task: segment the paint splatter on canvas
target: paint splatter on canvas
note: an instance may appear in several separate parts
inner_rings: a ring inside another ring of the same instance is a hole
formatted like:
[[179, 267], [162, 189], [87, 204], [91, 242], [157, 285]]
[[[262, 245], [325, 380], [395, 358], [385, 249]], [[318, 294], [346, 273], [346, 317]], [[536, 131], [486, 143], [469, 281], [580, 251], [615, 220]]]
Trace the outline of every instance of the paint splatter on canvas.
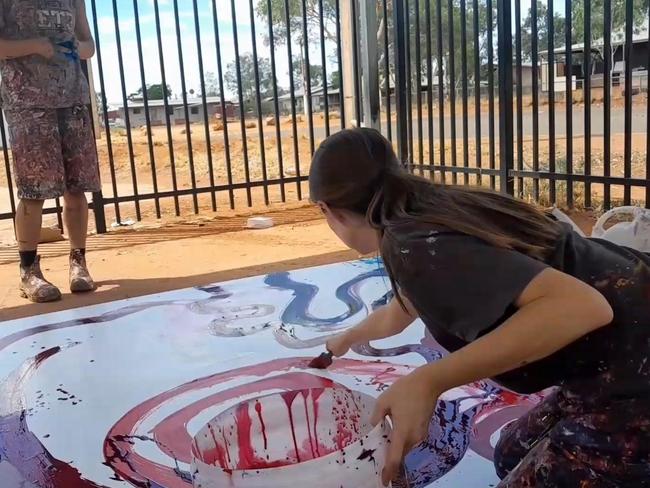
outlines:
[[[358, 322], [375, 308], [387, 302], [391, 295], [385, 273], [377, 261], [363, 261], [272, 275], [163, 294], [0, 324], [0, 477], [3, 488], [35, 487], [46, 488], [134, 487], [191, 488], [192, 439], [212, 418], [241, 402], [273, 393], [336, 384], [355, 392], [376, 397], [400, 377], [427, 361], [434, 361], [445, 353], [418, 322], [396, 338], [358, 346], [348, 358], [336, 361], [327, 372], [308, 368], [309, 360], [320, 353], [328, 337]], [[473, 486], [488, 487], [498, 483], [490, 458], [500, 429], [539, 401], [538, 396], [524, 397], [503, 391], [486, 381], [447, 392], [440, 400], [430, 427], [430, 438], [407, 456], [405, 467], [410, 488]]]

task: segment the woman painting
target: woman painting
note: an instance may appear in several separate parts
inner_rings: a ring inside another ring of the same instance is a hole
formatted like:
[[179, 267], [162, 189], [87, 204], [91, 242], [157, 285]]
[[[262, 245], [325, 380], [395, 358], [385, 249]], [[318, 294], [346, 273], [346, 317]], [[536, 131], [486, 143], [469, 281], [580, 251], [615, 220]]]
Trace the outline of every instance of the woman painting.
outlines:
[[383, 483], [388, 484], [395, 476], [405, 454], [425, 437], [438, 397], [448, 389], [486, 378], [524, 394], [557, 387], [538, 407], [503, 430], [495, 452], [495, 466], [503, 488], [548, 487], [585, 488], [650, 487], [650, 256], [600, 240], [584, 238], [537, 207], [492, 191], [440, 185], [404, 172], [388, 140], [370, 128], [341, 131], [324, 141], [313, 158], [310, 180], [311, 199], [321, 207], [331, 228], [345, 244], [363, 254], [380, 252], [396, 292], [396, 298], [356, 327], [328, 342], [328, 349], [336, 356], [344, 355], [354, 343], [386, 338], [402, 331], [420, 317], [438, 342], [451, 352], [447, 357], [418, 369], [396, 383], [379, 398], [374, 420], [390, 415], [394, 428]]

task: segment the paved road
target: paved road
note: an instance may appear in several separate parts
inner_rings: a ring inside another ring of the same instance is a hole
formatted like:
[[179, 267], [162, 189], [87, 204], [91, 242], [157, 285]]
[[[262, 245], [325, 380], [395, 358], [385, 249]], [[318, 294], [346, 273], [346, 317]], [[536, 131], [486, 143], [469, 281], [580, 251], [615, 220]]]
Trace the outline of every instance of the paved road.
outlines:
[[[591, 114], [591, 136], [604, 136], [604, 108], [600, 106], [593, 106]], [[633, 108], [632, 119], [632, 131], [645, 133], [647, 121], [645, 106], [637, 106]], [[572, 121], [573, 137], [585, 136], [584, 107], [574, 107]], [[624, 134], [624, 109], [616, 108], [611, 111], [611, 135]], [[564, 107], [557, 107], [555, 113], [555, 138], [560, 138], [566, 136], [566, 112]], [[539, 131], [540, 137], [549, 137], [549, 115], [548, 106], [540, 107], [539, 118]], [[524, 137], [532, 137], [533, 131], [533, 118], [530, 107], [525, 107], [522, 116]], [[462, 106], [458, 103], [456, 111], [456, 139], [461, 142], [463, 135]], [[474, 138], [476, 134], [475, 120], [475, 113], [471, 109], [468, 114], [468, 137]], [[485, 111], [481, 116], [481, 136], [487, 138], [489, 134], [488, 130], [489, 116]], [[451, 120], [450, 113], [445, 113], [445, 140], [449, 142], [451, 134]], [[437, 111], [434, 115], [433, 126], [434, 139], [440, 139], [439, 117]], [[231, 138], [241, 139], [241, 130], [229, 123], [229, 134]], [[422, 122], [423, 139], [427, 141], [429, 136], [428, 125], [428, 118], [425, 113]], [[325, 127], [319, 126], [314, 128], [315, 139], [321, 139], [325, 137]], [[283, 138], [288, 138], [292, 136], [291, 126], [283, 126], [281, 133]], [[276, 133], [274, 128], [265, 128], [265, 137], [273, 139]], [[332, 132], [338, 131], [340, 127], [340, 121], [334, 120], [331, 125]], [[418, 119], [414, 118], [413, 123], [414, 137], [418, 134]], [[298, 136], [308, 135], [308, 128], [298, 128]], [[495, 137], [499, 135], [498, 116], [495, 117]], [[249, 137], [257, 137], [257, 130], [248, 130]], [[387, 129], [384, 122], [382, 132], [386, 135]], [[393, 132], [397, 126], [393, 121]], [[515, 131], [517, 123], [515, 112]]]

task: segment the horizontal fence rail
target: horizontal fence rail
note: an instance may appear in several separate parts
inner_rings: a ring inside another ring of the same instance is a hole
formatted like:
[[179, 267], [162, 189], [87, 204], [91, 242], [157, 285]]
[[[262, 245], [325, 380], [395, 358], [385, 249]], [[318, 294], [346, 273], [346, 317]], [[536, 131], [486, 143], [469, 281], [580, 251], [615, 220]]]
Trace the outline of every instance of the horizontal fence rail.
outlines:
[[[93, 88], [92, 107], [103, 186], [90, 203], [98, 232], [140, 220], [251, 208], [259, 211], [269, 205], [305, 199], [311, 155], [325, 137], [344, 128], [372, 121], [394, 144], [403, 163], [414, 173], [445, 183], [483, 185], [546, 205], [603, 209], [622, 204], [650, 205], [650, 171], [649, 34], [650, 2], [643, 0], [589, 2], [585, 0], [382, 0], [376, 3], [365, 0], [170, 0], [87, 0], [89, 18], [97, 46], [97, 56], [85, 67]], [[4, 171], [0, 171], [0, 221], [14, 219], [17, 205], [8, 132], [2, 116], [0, 124]], [[44, 209], [61, 226], [61, 206], [58, 199]], [[372, 36], [372, 59], [362, 48]], [[376, 14], [359, 17], [371, 7]]]

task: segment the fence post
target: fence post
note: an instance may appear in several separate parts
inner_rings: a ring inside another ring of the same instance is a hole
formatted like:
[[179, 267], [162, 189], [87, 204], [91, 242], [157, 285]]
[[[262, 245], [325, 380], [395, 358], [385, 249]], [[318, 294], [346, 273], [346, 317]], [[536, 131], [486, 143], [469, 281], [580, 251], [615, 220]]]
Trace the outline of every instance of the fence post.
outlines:
[[[92, 115], [91, 120], [92, 128], [94, 133], [95, 141], [101, 138], [101, 132], [98, 125], [99, 118], [96, 101], [96, 94], [94, 86], [94, 82], [92, 72], [90, 69], [88, 61], [84, 60], [81, 64], [82, 70], [89, 83], [91, 100], [89, 102], [89, 110]], [[103, 193], [101, 189], [93, 193], [92, 206], [95, 219], [96, 230], [99, 235], [107, 232]]]
[[398, 156], [401, 163], [405, 166], [409, 163], [408, 126], [408, 109], [409, 111], [407, 96], [407, 56], [408, 40], [406, 36], [405, 24], [406, 14], [404, 0], [394, 0], [393, 4], [394, 26], [394, 50], [395, 60], [396, 82], [395, 88], [396, 98], [397, 130], [397, 140]]
[[355, 96], [356, 92], [355, 87], [354, 51], [357, 47], [354, 42], [354, 20], [352, 2], [358, 0], [341, 0], [340, 7], [341, 43], [341, 80], [344, 97], [342, 101], [344, 109], [345, 117], [344, 123], [346, 128], [354, 125], [358, 125], [359, 121], [356, 120], [355, 109], [356, 103]]
[[511, 0], [498, 0], [497, 7], [498, 47], [499, 115], [500, 172], [500, 191], [514, 196], [514, 177], [510, 174], [514, 167], [514, 134], [513, 111], [513, 59], [512, 36], [512, 23]]
[[379, 66], [377, 32], [378, 31], [377, 12], [377, 6], [378, 2], [375, 0], [360, 0], [361, 37], [362, 81], [363, 85], [362, 98], [362, 114], [363, 126], [381, 130], [380, 109], [379, 78]]

